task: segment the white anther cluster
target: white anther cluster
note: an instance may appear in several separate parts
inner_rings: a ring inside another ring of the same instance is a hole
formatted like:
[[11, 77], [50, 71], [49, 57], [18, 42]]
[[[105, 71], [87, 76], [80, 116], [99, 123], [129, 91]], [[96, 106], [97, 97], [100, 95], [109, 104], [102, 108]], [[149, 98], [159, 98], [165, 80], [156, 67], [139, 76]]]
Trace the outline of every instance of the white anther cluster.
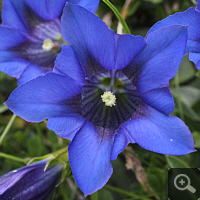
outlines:
[[53, 45], [53, 43], [51, 39], [45, 39], [42, 46], [43, 50], [46, 50], [47, 51], [52, 49]]
[[111, 92], [110, 91], [106, 91], [106, 93], [105, 91], [103, 95], [101, 95], [101, 96], [103, 103], [104, 101], [106, 106], [110, 106], [111, 107], [116, 105], [116, 99], [115, 95]]

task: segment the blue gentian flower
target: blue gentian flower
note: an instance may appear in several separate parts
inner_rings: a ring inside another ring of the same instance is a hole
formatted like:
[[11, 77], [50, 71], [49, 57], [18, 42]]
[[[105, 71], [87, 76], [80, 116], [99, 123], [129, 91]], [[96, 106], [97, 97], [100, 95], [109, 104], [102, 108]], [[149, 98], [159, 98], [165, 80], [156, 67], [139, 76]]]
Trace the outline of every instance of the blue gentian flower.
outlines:
[[[61, 50], [61, 46], [65, 43], [62, 37], [60, 27], [60, 19], [66, 0], [51, 0], [47, 1], [43, 0], [3, 0], [2, 20], [3, 22], [0, 28], [0, 71], [7, 73], [9, 75], [18, 79], [18, 84], [20, 85], [38, 76], [53, 70], [54, 62], [57, 55]], [[78, 4], [93, 12], [95, 12], [98, 6], [99, 0], [69, 0], [67, 1]]]
[[30, 122], [40, 122], [48, 117], [48, 128], [54, 131], [61, 137], [71, 140], [68, 150], [69, 154], [69, 159], [74, 177], [78, 185], [85, 195], [93, 193], [105, 185], [113, 171], [110, 160], [115, 160], [120, 152], [130, 143], [136, 143], [145, 149], [164, 154], [175, 155], [183, 155], [194, 151], [194, 144], [192, 135], [187, 126], [178, 117], [168, 116], [174, 109], [174, 101], [169, 89], [169, 80], [173, 78], [183, 57], [187, 39], [187, 26], [174, 25], [162, 28], [149, 34], [146, 40], [142, 36], [124, 35], [118, 35], [111, 30], [96, 16], [79, 6], [67, 3], [61, 21], [61, 28], [63, 37], [71, 46], [65, 45], [55, 61], [55, 70], [37, 78], [17, 88], [10, 96], [6, 104], [14, 113]]
[[200, 0], [197, 0], [197, 5], [195, 10], [193, 7], [192, 7], [183, 12], [177, 13], [166, 18], [158, 22], [154, 25], [152, 27], [147, 34], [147, 35], [152, 32], [162, 27], [171, 25], [175, 24], [182, 25], [187, 25], [188, 27], [188, 38], [187, 45], [185, 53], [189, 53], [189, 60], [193, 62], [196, 66], [196, 68], [200, 70]]
[[44, 159], [46, 160], [39, 161], [21, 168], [13, 170], [2, 176], [0, 176], [0, 199], [3, 200], [13, 199], [28, 200], [36, 199], [39, 200], [45, 200], [50, 199], [54, 191], [56, 186], [58, 185], [61, 180], [62, 176], [63, 166], [62, 164], [53, 165], [50, 167], [45, 171], [44, 170], [48, 159]]

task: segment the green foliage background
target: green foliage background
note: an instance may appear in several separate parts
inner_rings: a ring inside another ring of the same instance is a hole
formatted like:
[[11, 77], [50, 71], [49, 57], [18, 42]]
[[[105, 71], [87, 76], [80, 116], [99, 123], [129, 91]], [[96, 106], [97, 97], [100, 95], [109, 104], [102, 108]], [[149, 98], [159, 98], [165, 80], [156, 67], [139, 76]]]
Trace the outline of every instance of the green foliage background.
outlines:
[[[173, 167], [200, 167], [200, 77], [200, 73], [188, 59], [187, 54], [183, 60], [175, 79], [171, 80], [170, 87], [176, 104], [176, 108], [171, 115], [175, 115], [181, 117], [189, 127], [193, 134], [197, 152], [188, 155], [180, 156], [167, 156], [151, 152], [141, 148], [136, 144], [128, 145], [132, 148], [126, 150], [119, 155], [117, 160], [113, 161], [114, 173], [105, 187], [101, 190], [92, 195], [88, 196], [86, 199], [97, 200], [130, 200], [134, 199], [143, 200], [151, 200], [149, 199], [163, 200], [167, 199], [167, 176], [168, 168]], [[69, 144], [69, 141], [58, 137], [51, 131], [46, 128], [46, 121], [36, 124], [28, 123], [17, 117], [8, 133], [0, 146], [0, 176], [11, 170], [24, 166], [28, 158], [40, 156], [53, 152], [62, 148]], [[177, 12], [183, 11], [192, 6], [195, 7], [195, 0], [133, 0], [128, 11], [126, 21], [132, 34], [144, 36], [150, 27], [159, 20]], [[11, 111], [7, 110], [3, 104], [11, 93], [17, 86], [16, 80], [0, 72], [0, 135], [2, 134], [12, 115]], [[72, 176], [66, 179], [57, 189], [52, 199], [57, 200], [63, 199], [64, 200], [85, 199], [83, 195], [76, 185]], [[112, 29], [116, 31], [118, 22], [112, 11], [101, 0], [97, 13], [100, 18], [104, 20], [107, 15], [107, 21]], [[125, 1], [124, 0], [113, 0], [111, 1], [121, 13]], [[16, 156], [13, 158], [9, 158], [8, 155]], [[131, 170], [127, 166], [131, 167], [134, 166]], [[22, 159], [17, 161], [17, 157]]]

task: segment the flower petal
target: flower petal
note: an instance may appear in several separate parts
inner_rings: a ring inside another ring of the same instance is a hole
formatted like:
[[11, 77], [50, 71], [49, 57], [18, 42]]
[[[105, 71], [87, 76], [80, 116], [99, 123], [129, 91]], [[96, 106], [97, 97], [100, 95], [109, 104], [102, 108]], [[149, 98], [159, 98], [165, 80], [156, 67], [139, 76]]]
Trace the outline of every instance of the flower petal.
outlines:
[[77, 4], [83, 7], [89, 11], [93, 13], [95, 13], [97, 9], [99, 4], [99, 0], [86, 0], [88, 1], [84, 0], [68, 0], [69, 3]]
[[114, 69], [115, 65], [114, 51], [115, 43], [115, 33], [107, 27], [105, 23], [96, 16], [91, 13], [83, 8], [79, 6], [67, 3], [64, 9], [63, 14], [61, 20], [61, 30], [63, 37], [67, 42], [71, 44], [78, 59], [82, 67], [86, 71], [86, 75], [89, 76], [93, 75], [94, 73], [101, 72], [105, 69]]
[[86, 196], [93, 193], [98, 190], [102, 188], [106, 183], [110, 177], [113, 171], [112, 166], [110, 160], [111, 151], [114, 138], [114, 134], [109, 131], [101, 130], [95, 127], [91, 122], [87, 121], [84, 125], [79, 131], [69, 145], [69, 160], [76, 183]]
[[[185, 47], [187, 39], [187, 35], [186, 26], [174, 25], [168, 27], [164, 27], [156, 31], [149, 34], [147, 38], [147, 44], [143, 49], [136, 57], [127, 67], [122, 70], [126, 76], [128, 76], [132, 83], [137, 86], [138, 91], [140, 95], [144, 101], [165, 114], [169, 114], [174, 108], [174, 102], [169, 90], [167, 89], [169, 82], [169, 80], [173, 78], [177, 71], [184, 54]], [[147, 100], [149, 95], [154, 96], [154, 101]], [[164, 94], [166, 99], [162, 98], [159, 91], [161, 91], [163, 95]], [[164, 85], [162, 92], [161, 89]]]
[[[1, 71], [8, 74], [10, 76], [17, 78], [19, 78], [22, 73], [24, 70], [29, 64], [29, 62], [19, 59], [15, 59], [17, 58], [11, 54], [13, 53], [7, 52], [0, 52], [0, 54], [1, 56], [5, 55], [5, 57], [1, 57], [4, 59], [6, 59], [9, 61], [1, 61], [1, 59], [0, 57], [0, 71]], [[12, 59], [16, 61], [11, 61]], [[10, 62], [9, 59], [9, 57], [10, 58]]]
[[117, 132], [115, 137], [112, 149], [111, 158], [111, 160], [113, 160], [117, 159], [118, 154], [120, 154], [126, 147], [129, 143], [135, 143], [135, 142], [131, 136], [130, 136], [128, 131], [127, 133], [127, 130], [122, 127], [124, 126], [120, 126], [120, 127]]
[[200, 1], [198, 0], [197, 1], [196, 9], [199, 11], [200, 11]]
[[22, 33], [21, 31], [17, 31], [14, 29], [7, 26], [1, 25], [0, 26], [0, 51], [10, 50], [9, 49], [20, 44], [26, 40], [26, 34]]
[[116, 55], [116, 62], [115, 69], [121, 69], [127, 66], [130, 62], [141, 50], [145, 45], [146, 44], [144, 38], [140, 36], [126, 35], [120, 35], [116, 34], [115, 37], [116, 45], [115, 43]]
[[143, 50], [133, 62], [136, 66], [141, 68], [141, 73], [139, 74], [139, 78], [137, 84], [138, 92], [143, 93], [156, 88], [163, 84], [169, 83], [167, 82], [174, 77], [177, 71], [183, 57], [187, 39], [187, 27], [185, 26], [173, 25], [168, 27], [164, 27], [156, 31], [149, 34], [147, 38], [147, 44]]
[[62, 47], [62, 51], [61, 52], [57, 57], [56, 59], [54, 69], [55, 67], [55, 71], [58, 71], [78, 81], [83, 82], [85, 81], [85, 78], [84, 73], [80, 65], [74, 52], [72, 47], [68, 45], [66, 45]]
[[27, 5], [39, 16], [43, 19], [48, 20], [58, 18], [61, 16], [64, 6], [66, 2], [66, 0], [41, 0], [25, 0]]
[[172, 116], [167, 116], [150, 107], [146, 105], [143, 109], [144, 113], [142, 113], [131, 120], [128, 121], [122, 125], [133, 139], [137, 143], [142, 147], [148, 150], [153, 151], [159, 153], [170, 155], [182, 155], [190, 153], [195, 151], [193, 137], [190, 131], [183, 121], [176, 117]]
[[21, 75], [18, 79], [17, 82], [18, 82], [18, 86], [19, 86], [37, 77], [37, 76], [44, 75], [45, 73], [45, 71], [42, 71], [41, 68], [40, 68], [36, 65], [32, 63], [31, 63], [27, 64], [27, 65], [26, 69], [24, 69], [22, 74]]
[[2, 20], [3, 24], [7, 25], [16, 29], [18, 29], [22, 31], [27, 32], [27, 24], [26, 20], [25, 15], [27, 8], [25, 2], [25, 0], [5, 0], [7, 1], [3, 1], [2, 18]]
[[54, 131], [59, 137], [65, 138], [69, 140], [72, 140], [77, 132], [78, 132], [83, 125], [85, 123], [86, 119], [82, 117], [56, 117], [54, 118], [49, 118], [48, 121], [47, 128]]
[[167, 115], [168, 115], [174, 110], [175, 106], [173, 99], [173, 97], [169, 89], [169, 85], [167, 84], [163, 85], [160, 86], [160, 87], [149, 91], [144, 93], [141, 93], [140, 96], [145, 103], [151, 106], [161, 112]]
[[[189, 59], [195, 63], [197, 68], [200, 69], [200, 44], [200, 33], [199, 35], [200, 29], [200, 12], [199, 12], [193, 8], [189, 8], [189, 9], [183, 12], [177, 13], [166, 18], [158, 22], [154, 25], [152, 27], [147, 34], [147, 36], [152, 32], [162, 27], [171, 25], [176, 24], [183, 25], [187, 25], [188, 27], [188, 39], [187, 44], [186, 53], [190, 53]], [[197, 9], [199, 9], [199, 2], [197, 5]], [[195, 54], [198, 53], [198, 56]]]
[[79, 95], [82, 89], [82, 85], [79, 83], [68, 77], [50, 72], [44, 76], [40, 76], [22, 85], [13, 91], [8, 100], [5, 104], [17, 115], [21, 117], [27, 121], [34, 122], [44, 121], [43, 120], [49, 117], [63, 117], [69, 115], [73, 115], [80, 112], [79, 101], [78, 97], [76, 98], [77, 95]]

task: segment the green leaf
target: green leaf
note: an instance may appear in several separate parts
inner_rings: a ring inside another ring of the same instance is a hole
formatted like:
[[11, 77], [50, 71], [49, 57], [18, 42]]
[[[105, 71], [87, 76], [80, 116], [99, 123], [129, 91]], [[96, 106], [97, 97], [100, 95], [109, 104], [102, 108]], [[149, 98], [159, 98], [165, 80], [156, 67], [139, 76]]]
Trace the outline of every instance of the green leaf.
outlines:
[[157, 168], [159, 167], [156, 167], [152, 168], [148, 168], [148, 170], [146, 172], [148, 180], [149, 185], [150, 187], [157, 195], [161, 193], [165, 193], [165, 192], [164, 188], [166, 187], [167, 179], [167, 172], [166, 167], [163, 167], [163, 169]]
[[183, 109], [184, 115], [189, 117], [190, 118], [194, 120], [200, 120], [200, 115], [199, 117], [197, 113], [192, 107], [200, 98], [200, 89], [190, 86], [183, 86], [179, 88], [179, 93], [178, 95], [175, 88], [171, 88], [171, 91], [176, 101], [178, 97], [180, 101], [181, 101]]
[[166, 155], [166, 158], [167, 162], [171, 168], [190, 168], [188, 164], [187, 164], [179, 158], [175, 156]]
[[90, 195], [91, 199], [92, 200], [103, 200], [101, 199], [109, 200], [113, 200], [113, 198], [110, 192], [107, 190], [103, 188], [103, 189], [100, 190]]
[[114, 13], [120, 22], [123, 28], [125, 33], [128, 34], [130, 34], [130, 31], [125, 21], [119, 12], [113, 4], [108, 0], [103, 0], [104, 3], [110, 7], [110, 8]]
[[109, 200], [113, 200], [113, 198], [111, 194], [108, 190], [104, 189], [100, 189], [102, 190], [98, 191], [98, 197], [100, 197], [96, 200], [100, 199], [98, 200], [104, 200], [102, 199]]
[[90, 195], [91, 199], [92, 200], [98, 200], [99, 199], [98, 196], [98, 191]]
[[141, 4], [141, 1], [134, 1], [132, 7], [131, 5], [128, 11], [127, 16], [131, 16], [135, 14], [135, 13], [138, 9]]
[[[179, 77], [179, 84], [181, 84], [187, 81], [196, 76], [196, 71], [194, 66], [192, 62], [189, 61], [188, 56], [187, 54], [186, 56], [184, 56], [181, 63], [179, 67], [178, 73]], [[173, 84], [175, 84], [175, 80], [174, 79], [170, 82]]]
[[33, 157], [41, 155], [42, 151], [42, 146], [40, 145], [40, 141], [38, 137], [36, 135], [32, 135], [32, 137], [27, 141], [28, 155], [31, 157]]
[[180, 93], [182, 100], [186, 105], [191, 106], [200, 99], [200, 89], [198, 88], [193, 87], [189, 86], [183, 86], [181, 87], [180, 88]]
[[194, 147], [196, 148], [200, 148], [200, 132], [197, 132], [197, 131], [193, 133], [194, 143]]

